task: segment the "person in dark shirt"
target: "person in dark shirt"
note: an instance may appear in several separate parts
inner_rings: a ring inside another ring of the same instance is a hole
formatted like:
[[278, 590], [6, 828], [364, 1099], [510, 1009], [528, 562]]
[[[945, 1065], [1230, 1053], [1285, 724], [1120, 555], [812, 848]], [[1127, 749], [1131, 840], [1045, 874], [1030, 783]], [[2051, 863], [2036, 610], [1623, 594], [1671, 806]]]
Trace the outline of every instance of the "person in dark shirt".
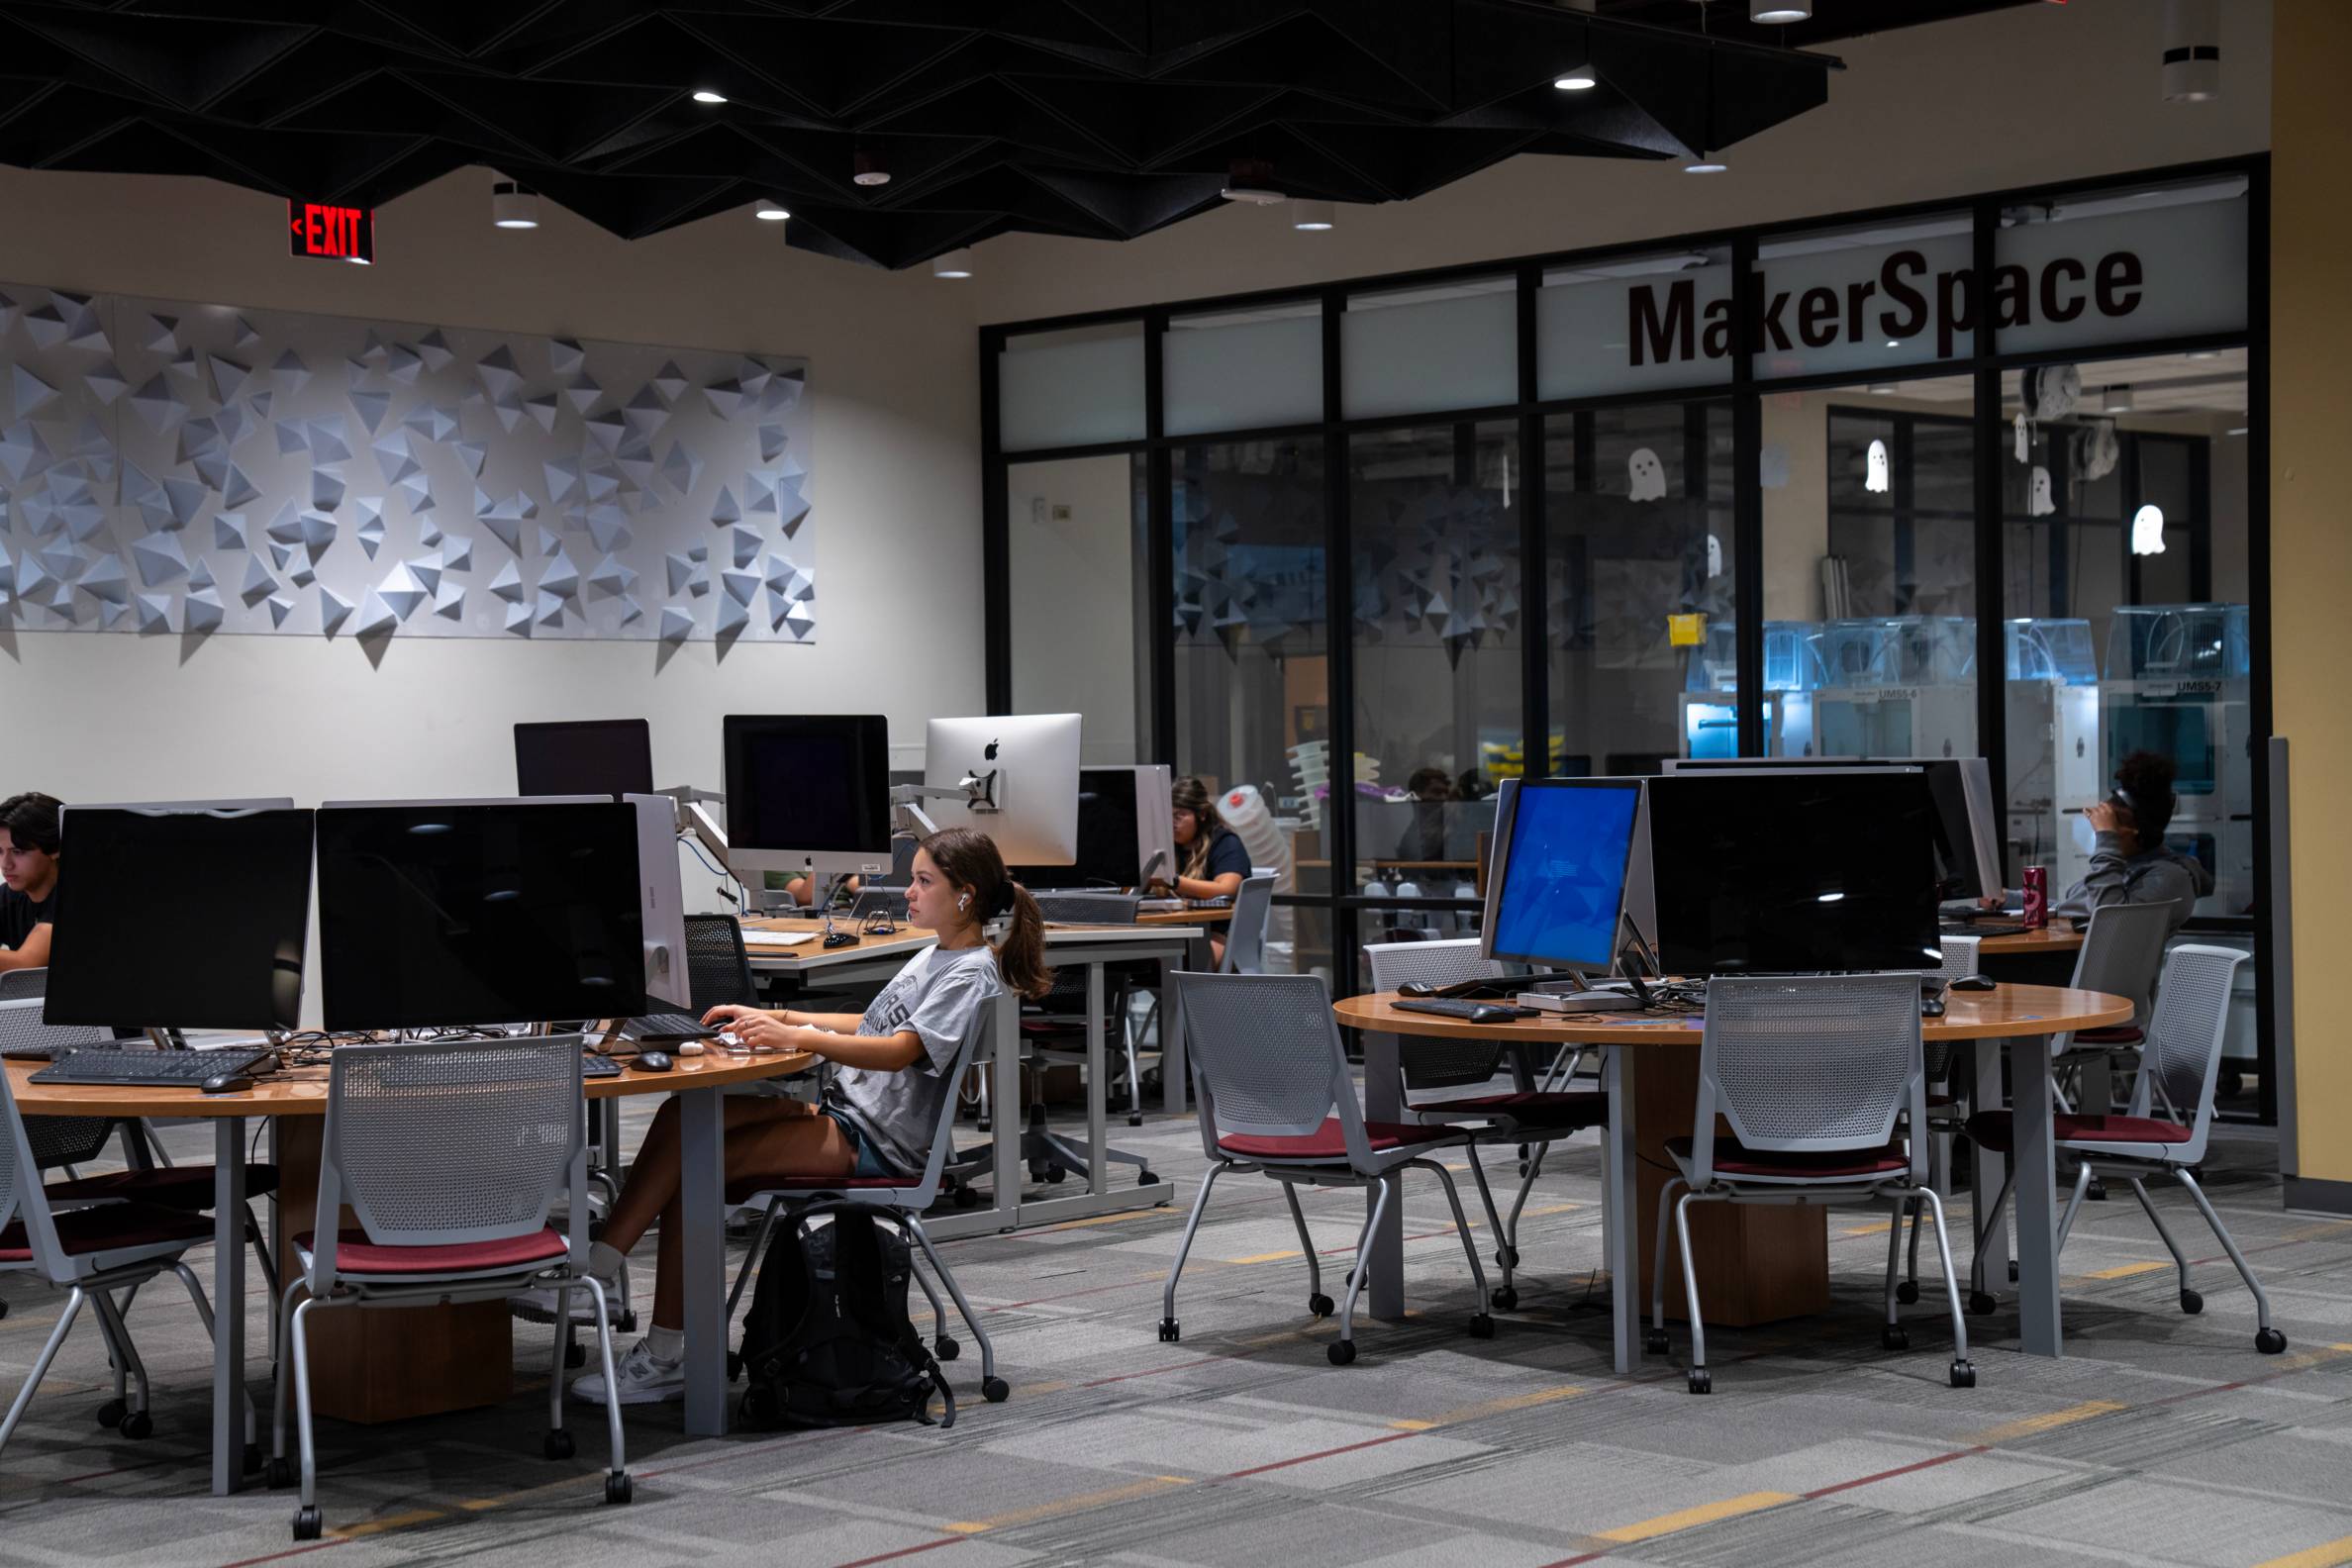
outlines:
[[61, 803], [51, 796], [28, 791], [0, 802], [0, 969], [46, 968], [49, 959], [59, 865]]
[[[1185, 899], [1234, 898], [1251, 869], [1249, 853], [1237, 835], [1222, 824], [1213, 796], [1201, 779], [1189, 776], [1175, 781], [1171, 791], [1173, 813], [1172, 826], [1178, 871], [1172, 882], [1155, 881], [1153, 888]], [[1211, 943], [1216, 962], [1223, 964], [1225, 942], [1222, 935], [1212, 934]]]

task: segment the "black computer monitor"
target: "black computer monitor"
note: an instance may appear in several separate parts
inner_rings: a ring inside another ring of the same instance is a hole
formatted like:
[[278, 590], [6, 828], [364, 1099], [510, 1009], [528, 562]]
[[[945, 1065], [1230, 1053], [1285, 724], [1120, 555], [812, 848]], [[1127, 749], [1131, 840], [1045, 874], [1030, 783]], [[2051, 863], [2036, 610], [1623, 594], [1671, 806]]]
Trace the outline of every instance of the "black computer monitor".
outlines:
[[61, 855], [44, 1016], [49, 1023], [126, 1028], [291, 1029], [299, 1025], [311, 885], [313, 810], [225, 810], [190, 807], [68, 807], [63, 814]]
[[323, 808], [317, 816], [324, 1023], [329, 1029], [421, 1028], [636, 1016], [645, 1012], [637, 811], [627, 803], [414, 804]]
[[840, 854], [889, 856], [892, 845], [887, 721], [879, 715], [755, 716], [729, 715], [723, 723], [729, 856], [740, 866], [797, 871], [801, 859]]
[[1790, 769], [1767, 772], [1679, 771], [1648, 782], [1648, 818], [1659, 957], [1667, 974], [1690, 975], [1926, 970], [1941, 965], [1934, 842], [1935, 806], [1924, 774], [1917, 769]]
[[1488, 958], [1564, 967], [1605, 969], [1613, 963], [1641, 790], [1640, 781], [1628, 779], [1550, 778], [1522, 781], [1513, 793], [1498, 828], [1481, 946]]
[[654, 792], [648, 722], [642, 719], [518, 724], [514, 727], [518, 787], [520, 796], [552, 796], [649, 794]]
[[1079, 780], [1076, 859], [1070, 865], [1013, 867], [1015, 878], [1029, 887], [1126, 889], [1137, 886], [1142, 881], [1136, 796], [1137, 772], [1132, 766], [1081, 768]]
[[2003, 896], [2002, 846], [1993, 825], [1989, 767], [1983, 758], [1825, 757], [1680, 759], [1668, 765], [1675, 771], [1744, 771], [1838, 768], [1918, 768], [1924, 773], [1935, 808], [1934, 842], [1940, 898], [1951, 901]]

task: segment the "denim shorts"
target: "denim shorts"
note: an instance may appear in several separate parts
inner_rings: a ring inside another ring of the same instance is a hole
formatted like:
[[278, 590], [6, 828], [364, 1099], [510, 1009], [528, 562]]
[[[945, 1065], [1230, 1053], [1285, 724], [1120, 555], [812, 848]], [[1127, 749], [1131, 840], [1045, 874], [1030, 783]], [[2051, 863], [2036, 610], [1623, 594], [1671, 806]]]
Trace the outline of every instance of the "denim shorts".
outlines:
[[854, 1152], [852, 1175], [861, 1178], [879, 1178], [899, 1175], [881, 1157], [865, 1136], [844, 1114], [831, 1107], [820, 1107], [820, 1112], [836, 1126]]

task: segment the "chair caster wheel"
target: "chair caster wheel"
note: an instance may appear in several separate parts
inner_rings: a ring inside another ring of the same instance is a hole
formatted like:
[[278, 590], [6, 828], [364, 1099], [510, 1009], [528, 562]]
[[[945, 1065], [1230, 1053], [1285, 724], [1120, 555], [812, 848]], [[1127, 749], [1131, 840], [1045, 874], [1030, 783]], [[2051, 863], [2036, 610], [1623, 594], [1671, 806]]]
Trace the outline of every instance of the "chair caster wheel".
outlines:
[[2265, 1327], [2259, 1331], [2256, 1337], [2256, 1347], [2259, 1352], [2268, 1355], [2274, 1355], [2283, 1352], [2287, 1347], [2288, 1342], [2285, 1335], [2274, 1327]]
[[585, 1365], [586, 1357], [584, 1345], [575, 1342], [566, 1346], [563, 1355], [563, 1363], [566, 1369], [575, 1370]]
[[1688, 1373], [1688, 1391], [1695, 1395], [1705, 1395], [1712, 1393], [1712, 1375], [1710, 1370], [1705, 1368], [1695, 1368]]
[[1003, 1378], [990, 1377], [983, 1380], [982, 1393], [985, 1401], [994, 1404], [1004, 1403], [1009, 1397], [1009, 1385]]
[[2089, 1185], [2085, 1193], [2086, 1201], [2107, 1202], [2107, 1193], [2103, 1180], [2095, 1178]]
[[323, 1532], [323, 1518], [318, 1508], [310, 1506], [300, 1509], [294, 1517], [292, 1527], [292, 1537], [298, 1541], [318, 1540]]
[[2204, 1304], [2201, 1294], [2193, 1290], [2185, 1289], [2180, 1292], [2180, 1307], [2185, 1315], [2196, 1315], [2201, 1313]]
[[244, 1447], [242, 1455], [242, 1473], [247, 1476], [257, 1474], [262, 1470], [264, 1461], [260, 1446], [256, 1443], [247, 1442]]
[[1956, 1389], [1974, 1388], [1976, 1384], [1976, 1373], [1972, 1363], [1966, 1360], [1956, 1359], [1951, 1365], [1949, 1372], [1950, 1386]]
[[960, 1186], [955, 1189], [952, 1200], [954, 1207], [960, 1210], [966, 1210], [978, 1207], [983, 1202], [977, 1191], [969, 1186]]
[[956, 1360], [959, 1355], [960, 1346], [957, 1340], [947, 1335], [940, 1335], [934, 1340], [932, 1348], [936, 1359], [943, 1362]]
[[1968, 1299], [1968, 1312], [1974, 1316], [1990, 1316], [1998, 1306], [1995, 1296], [1980, 1291], [1971, 1293]]
[[605, 1497], [608, 1505], [621, 1506], [631, 1503], [634, 1497], [634, 1486], [632, 1478], [627, 1472], [609, 1473], [606, 1480]]
[[1480, 1339], [1492, 1339], [1495, 1334], [1495, 1323], [1493, 1319], [1488, 1313], [1481, 1313], [1468, 1320], [1467, 1330], [1472, 1337]]
[[1180, 1325], [1178, 1321], [1172, 1318], [1161, 1320], [1158, 1329], [1158, 1337], [1161, 1342], [1176, 1342], [1180, 1340]]
[[1908, 1349], [1910, 1344], [1908, 1330], [1899, 1324], [1887, 1324], [1882, 1329], [1882, 1348], [1891, 1351], [1899, 1351]]
[[127, 1404], [119, 1400], [109, 1400], [97, 1408], [94, 1419], [99, 1426], [112, 1428], [119, 1427], [128, 1412]]
[[1669, 1348], [1669, 1338], [1666, 1330], [1659, 1328], [1651, 1328], [1644, 1331], [1643, 1346], [1645, 1353], [1664, 1354]]
[[1138, 1114], [1130, 1113], [1127, 1119], [1127, 1125], [1131, 1127], [1139, 1127], [1143, 1126], [1143, 1118]]
[[1915, 1304], [1919, 1298], [1919, 1290], [1915, 1281], [1906, 1280], [1897, 1285], [1896, 1298], [1899, 1303], [1907, 1306]]
[[1040, 1162], [1030, 1162], [1028, 1167], [1028, 1175], [1030, 1182], [1035, 1183], [1043, 1183], [1047, 1178], [1047, 1167]]
[[552, 1461], [567, 1460], [574, 1457], [576, 1450], [575, 1439], [569, 1429], [555, 1428], [546, 1432], [542, 1446], [543, 1457]]
[[1308, 1304], [1309, 1312], [1318, 1319], [1330, 1316], [1336, 1308], [1331, 1298], [1319, 1292], [1310, 1296]]
[[727, 1376], [730, 1383], [738, 1379], [742, 1371], [743, 1364], [740, 1352], [729, 1351], [727, 1358]]
[[1138, 1187], [1149, 1186], [1157, 1183], [1159, 1179], [1154, 1172], [1146, 1169], [1139, 1172], [1137, 1180]]
[[1044, 1179], [1048, 1185], [1055, 1185], [1063, 1183], [1066, 1179], [1067, 1173], [1061, 1166], [1050, 1166], [1045, 1170]]
[[1519, 1304], [1519, 1295], [1515, 1287], [1497, 1287], [1491, 1292], [1490, 1302], [1497, 1310], [1510, 1311], [1516, 1310]]
[[291, 1485], [294, 1479], [293, 1468], [290, 1461], [281, 1456], [273, 1456], [266, 1462], [264, 1484], [267, 1489], [278, 1490]]
[[1517, 1270], [1520, 1260], [1519, 1251], [1515, 1246], [1505, 1245], [1498, 1249], [1496, 1260], [1499, 1267], [1510, 1270]]
[[153, 1428], [151, 1418], [146, 1411], [139, 1411], [125, 1416], [119, 1427], [120, 1434], [131, 1440], [144, 1440], [151, 1435]]
[[1346, 1366], [1353, 1363], [1356, 1358], [1356, 1351], [1353, 1342], [1348, 1340], [1342, 1340], [1333, 1343], [1327, 1347], [1326, 1353], [1329, 1363], [1334, 1366]]
[[633, 1333], [638, 1329], [638, 1317], [633, 1310], [622, 1314], [616, 1321], [613, 1326], [618, 1331], [624, 1333]]

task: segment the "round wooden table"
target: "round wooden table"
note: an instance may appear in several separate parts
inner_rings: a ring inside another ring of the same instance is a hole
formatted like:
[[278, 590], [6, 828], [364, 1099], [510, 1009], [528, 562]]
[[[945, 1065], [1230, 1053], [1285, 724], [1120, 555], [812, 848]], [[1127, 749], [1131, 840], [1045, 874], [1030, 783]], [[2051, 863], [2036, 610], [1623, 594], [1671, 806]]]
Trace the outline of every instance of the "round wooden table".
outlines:
[[[1639, 1310], [1648, 1274], [1658, 1192], [1674, 1167], [1662, 1144], [1693, 1129], [1701, 1015], [1582, 1014], [1483, 1024], [1398, 1009], [1394, 993], [1349, 997], [1332, 1004], [1338, 1023], [1363, 1032], [1366, 1119], [1392, 1122], [1404, 1119], [1399, 1036], [1485, 1041], [1520, 1049], [1577, 1045], [1603, 1049], [1602, 1084], [1611, 1101], [1604, 1159], [1605, 1248], [1612, 1285], [1617, 1371], [1628, 1373], [1639, 1363]], [[2048, 1036], [2128, 1023], [2135, 1012], [2127, 999], [2058, 987], [2003, 984], [1990, 992], [1948, 992], [1945, 1017], [1922, 1020], [1922, 1040], [1961, 1043], [1975, 1048], [1975, 1104], [1999, 1104], [2002, 1051], [2022, 1040], [2031, 1046], [2010, 1075], [2014, 1085], [2017, 1228], [2022, 1349], [2058, 1355], [2053, 1134], [2046, 1069]], [[1820, 1312], [1827, 1304], [1826, 1228], [1818, 1208], [1707, 1205], [1705, 1233], [1694, 1215], [1694, 1253], [1712, 1321], [1757, 1323]], [[1372, 1311], [1390, 1319], [1404, 1314], [1400, 1225], [1384, 1225], [1367, 1260]], [[1976, 1153], [1977, 1214], [1988, 1212], [2005, 1163], [1981, 1148]]]
[[[276, 1228], [281, 1279], [292, 1278], [291, 1236], [312, 1228], [330, 1072], [326, 1065], [290, 1067], [240, 1093], [206, 1095], [195, 1089], [36, 1084], [32, 1079], [45, 1063], [10, 1060], [4, 1063], [11, 1094], [25, 1116], [208, 1119], [215, 1127], [213, 1490], [218, 1496], [237, 1491], [243, 1482], [245, 1290], [244, 1220], [247, 1118], [283, 1119], [275, 1148], [281, 1181]], [[511, 1317], [499, 1302], [458, 1307], [321, 1315], [309, 1331], [314, 1386], [336, 1414], [377, 1421], [503, 1401], [512, 1389]], [[713, 1436], [727, 1430], [725, 1225], [722, 1101], [725, 1088], [805, 1070], [817, 1059], [803, 1051], [743, 1055], [713, 1048], [703, 1055], [674, 1055], [672, 1071], [587, 1079], [586, 1095], [595, 1100], [661, 1092], [678, 1095], [685, 1251], [687, 1432]]]

